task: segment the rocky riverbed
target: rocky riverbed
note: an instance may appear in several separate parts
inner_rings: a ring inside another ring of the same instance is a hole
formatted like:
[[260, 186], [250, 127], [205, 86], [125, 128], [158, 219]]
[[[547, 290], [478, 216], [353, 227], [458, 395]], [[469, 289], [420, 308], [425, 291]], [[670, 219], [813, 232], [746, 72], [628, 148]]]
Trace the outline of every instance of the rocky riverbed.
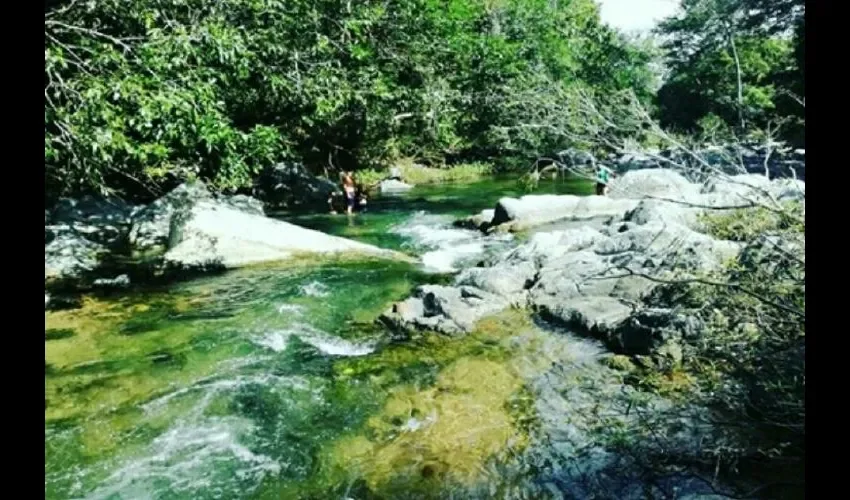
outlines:
[[[637, 457], [674, 457], [719, 439], [701, 419], [703, 409], [679, 405], [662, 395], [644, 393], [623, 382], [629, 365], [668, 367], [686, 355], [681, 346], [704, 332], [698, 315], [657, 298], [664, 277], [714, 268], [729, 260], [759, 258], [759, 247], [712, 238], [703, 232], [701, 213], [722, 212], [756, 201], [804, 200], [804, 183], [750, 175], [694, 184], [671, 170], [651, 169], [624, 173], [608, 197], [578, 195], [577, 188], [526, 196], [506, 183], [418, 192], [355, 218], [324, 215], [293, 219], [297, 225], [263, 217], [263, 205], [249, 197], [217, 197], [188, 184], [145, 208], [83, 200], [46, 218], [47, 228], [93, 253], [46, 252], [46, 270], [64, 268], [78, 286], [123, 287], [128, 285], [114, 260], [118, 251], [162, 269], [169, 260], [190, 269], [243, 265], [245, 256], [279, 256], [313, 238], [317, 257], [327, 248], [356, 249], [363, 262], [324, 258], [292, 259], [293, 266], [246, 267], [148, 296], [129, 291], [115, 299], [88, 299], [79, 310], [49, 311], [46, 338], [46, 491], [49, 498], [182, 495], [205, 499], [217, 491], [231, 498], [347, 496], [493, 498], [626, 498], [708, 496], [713, 488], [698, 477], [678, 472], [651, 475]], [[663, 441], [635, 435], [636, 423], [648, 418], [664, 421]], [[264, 246], [239, 223], [260, 228]], [[420, 258], [414, 263], [397, 257], [399, 248]], [[623, 438], [638, 439], [627, 451], [619, 444]], [[273, 234], [308, 236], [294, 241]], [[239, 244], [219, 244], [223, 236]]]
[[496, 208], [457, 222], [458, 226], [477, 227], [485, 232], [532, 231], [532, 236], [522, 245], [459, 273], [451, 286], [428, 285], [418, 288], [408, 300], [395, 304], [380, 319], [396, 331], [436, 331], [455, 336], [471, 330], [477, 321], [512, 306], [531, 309], [576, 331], [603, 341], [617, 353], [647, 355], [663, 351], [676, 352], [675, 342], [678, 337], [698, 334], [700, 327], [671, 309], [652, 308], [643, 303], [664, 280], [678, 272], [705, 272], [751, 251], [735, 242], [714, 239], [700, 231], [700, 214], [792, 200], [805, 200], [805, 182], [787, 179], [770, 180], [762, 175], [748, 174], [717, 178], [703, 184], [692, 183], [675, 171], [661, 168], [629, 171], [613, 185], [611, 196], [539, 195], [500, 199]]
[[[308, 254], [362, 254], [404, 260], [413, 260], [401, 253], [322, 233], [265, 216], [263, 203], [247, 195], [214, 196], [201, 182], [185, 183], [147, 206], [131, 206], [119, 200], [100, 200], [92, 198], [61, 200], [53, 210], [45, 212], [45, 284], [48, 289], [80, 290], [129, 286], [132, 277], [148, 280], [161, 275], [188, 274], [282, 260]], [[46, 307], [51, 300], [46, 293]]]

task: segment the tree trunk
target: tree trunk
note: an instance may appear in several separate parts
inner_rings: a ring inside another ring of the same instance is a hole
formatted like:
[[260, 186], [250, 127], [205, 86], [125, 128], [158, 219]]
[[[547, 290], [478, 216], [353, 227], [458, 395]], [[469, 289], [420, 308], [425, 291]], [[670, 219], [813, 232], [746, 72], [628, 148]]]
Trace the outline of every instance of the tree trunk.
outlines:
[[744, 115], [743, 96], [743, 88], [741, 67], [736, 46], [732, 32], [728, 30], [727, 34], [736, 68], [737, 88], [737, 102], [738, 112], [741, 129], [743, 131], [746, 126]]

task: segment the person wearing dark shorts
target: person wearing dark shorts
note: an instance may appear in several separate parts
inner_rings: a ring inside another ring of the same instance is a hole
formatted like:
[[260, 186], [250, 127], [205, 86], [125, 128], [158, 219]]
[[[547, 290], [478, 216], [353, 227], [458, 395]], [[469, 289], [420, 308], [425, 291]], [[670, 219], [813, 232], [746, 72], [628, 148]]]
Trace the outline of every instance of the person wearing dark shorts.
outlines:
[[615, 176], [615, 174], [605, 167], [601, 165], [597, 166], [596, 179], [596, 195], [602, 196], [607, 194], [608, 190], [609, 176]]

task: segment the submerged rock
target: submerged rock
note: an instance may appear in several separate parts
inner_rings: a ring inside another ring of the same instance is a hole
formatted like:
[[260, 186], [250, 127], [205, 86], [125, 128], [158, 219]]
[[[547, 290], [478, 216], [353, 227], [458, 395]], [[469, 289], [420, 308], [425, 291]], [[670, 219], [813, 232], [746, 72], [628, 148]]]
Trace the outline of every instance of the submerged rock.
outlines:
[[378, 187], [380, 193], [385, 194], [389, 194], [405, 192], [411, 190], [414, 186], [398, 180], [392, 179], [387, 179], [380, 182]]
[[453, 225], [460, 228], [484, 231], [489, 227], [494, 217], [495, 211], [494, 209], [485, 209], [478, 214], [455, 221]]

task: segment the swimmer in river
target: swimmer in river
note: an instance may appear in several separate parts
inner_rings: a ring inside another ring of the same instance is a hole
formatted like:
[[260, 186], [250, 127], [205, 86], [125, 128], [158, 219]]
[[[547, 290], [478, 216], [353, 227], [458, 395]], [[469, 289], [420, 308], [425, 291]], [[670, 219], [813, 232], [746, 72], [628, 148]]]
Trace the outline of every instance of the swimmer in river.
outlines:
[[352, 215], [356, 201], [356, 189], [352, 171], [347, 171], [343, 173], [342, 180], [342, 185], [346, 203], [346, 211], [348, 215]]

